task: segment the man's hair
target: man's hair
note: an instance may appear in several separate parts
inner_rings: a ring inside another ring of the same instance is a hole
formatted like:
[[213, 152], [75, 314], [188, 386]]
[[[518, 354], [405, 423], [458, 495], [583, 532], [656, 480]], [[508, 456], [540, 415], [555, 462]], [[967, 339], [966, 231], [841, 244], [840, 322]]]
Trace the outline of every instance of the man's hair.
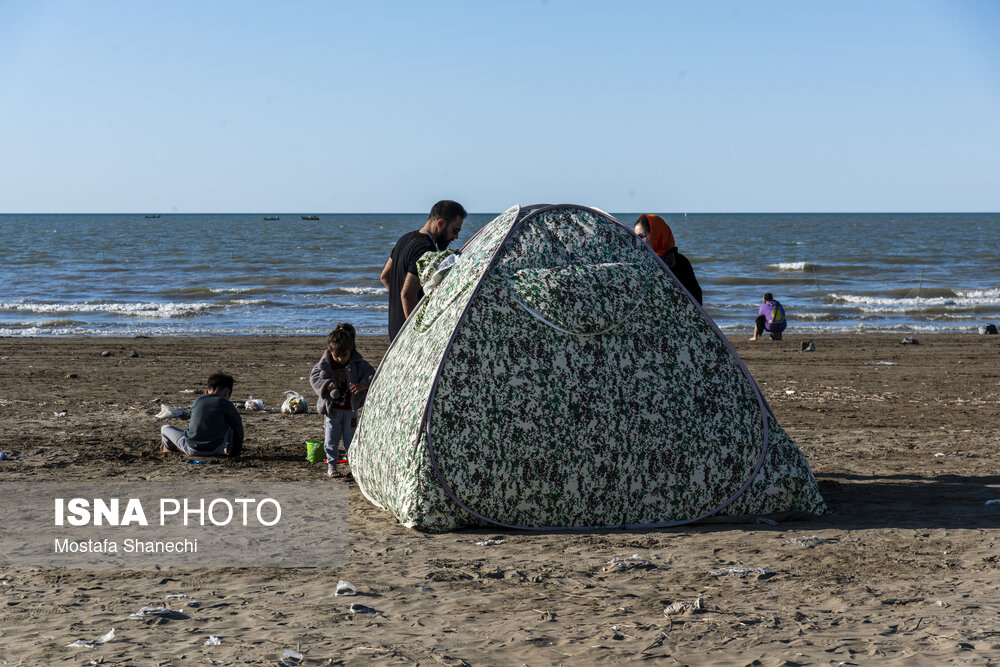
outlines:
[[355, 342], [356, 332], [354, 327], [348, 323], [342, 323], [329, 333], [327, 339], [327, 346], [336, 351], [352, 353], [355, 351]]
[[429, 215], [429, 219], [434, 220], [439, 218], [444, 219], [448, 224], [457, 218], [465, 219], [468, 214], [462, 205], [457, 202], [450, 200], [440, 200], [432, 208]]
[[223, 389], [228, 389], [231, 394], [234, 386], [234, 379], [232, 376], [220, 371], [213, 374], [208, 378], [207, 385], [210, 391], [216, 392]]
[[769, 292], [768, 292], [764, 294], [763, 299], [766, 301], [772, 301], [773, 299], [773, 294]]

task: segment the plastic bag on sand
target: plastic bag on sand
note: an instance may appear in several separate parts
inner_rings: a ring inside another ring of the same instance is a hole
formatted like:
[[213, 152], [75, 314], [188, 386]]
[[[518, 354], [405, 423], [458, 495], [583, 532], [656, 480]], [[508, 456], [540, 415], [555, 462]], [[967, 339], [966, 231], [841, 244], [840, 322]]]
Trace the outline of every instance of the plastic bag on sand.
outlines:
[[355, 595], [357, 591], [356, 587], [348, 581], [344, 580], [339, 580], [335, 592], [335, 596], [350, 595]]
[[95, 640], [79, 640], [67, 646], [72, 647], [78, 647], [95, 648], [98, 644], [102, 644], [107, 642], [114, 638], [115, 634], [115, 630], [113, 627], [109, 632]]
[[297, 413], [308, 413], [308, 405], [305, 398], [297, 392], [293, 391], [285, 391], [286, 398], [281, 407], [281, 412], [286, 414]]
[[155, 417], [157, 419], [161, 419], [177, 417], [185, 417], [190, 415], [187, 410], [179, 406], [171, 406], [163, 404], [160, 411]]
[[254, 398], [251, 394], [248, 399], [244, 404], [244, 408], [248, 410], [263, 411], [265, 407], [263, 400], [258, 398]]

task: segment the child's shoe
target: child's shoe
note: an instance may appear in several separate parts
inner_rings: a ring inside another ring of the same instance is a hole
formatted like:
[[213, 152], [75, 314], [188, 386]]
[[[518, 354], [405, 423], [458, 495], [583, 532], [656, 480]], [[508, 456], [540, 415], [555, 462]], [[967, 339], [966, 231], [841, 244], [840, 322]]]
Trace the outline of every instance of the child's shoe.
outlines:
[[327, 472], [327, 476], [333, 478], [340, 478], [344, 476], [337, 470], [334, 464], [328, 464]]

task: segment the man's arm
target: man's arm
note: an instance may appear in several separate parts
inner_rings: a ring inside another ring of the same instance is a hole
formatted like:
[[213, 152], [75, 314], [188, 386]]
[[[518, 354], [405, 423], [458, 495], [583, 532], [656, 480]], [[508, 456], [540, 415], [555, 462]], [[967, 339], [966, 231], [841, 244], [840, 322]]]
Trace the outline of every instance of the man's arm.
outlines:
[[417, 275], [412, 273], [407, 273], [400, 294], [404, 318], [408, 318], [413, 309], [415, 308], [419, 300], [420, 283]]
[[380, 276], [380, 281], [388, 290], [390, 287], [390, 276], [392, 259], [390, 257], [385, 264]]

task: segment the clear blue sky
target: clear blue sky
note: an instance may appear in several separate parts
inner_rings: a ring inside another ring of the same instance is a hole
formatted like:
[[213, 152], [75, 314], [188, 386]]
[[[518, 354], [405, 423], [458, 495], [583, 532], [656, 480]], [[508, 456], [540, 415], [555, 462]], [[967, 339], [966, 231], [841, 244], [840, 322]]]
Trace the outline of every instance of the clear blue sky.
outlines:
[[572, 0], [169, 2], [0, 0], [0, 212], [425, 212], [437, 198], [457, 198], [472, 212], [493, 212], [515, 203], [582, 203], [613, 211], [1000, 211], [1000, 2], [893, 0], [811, 2]]

